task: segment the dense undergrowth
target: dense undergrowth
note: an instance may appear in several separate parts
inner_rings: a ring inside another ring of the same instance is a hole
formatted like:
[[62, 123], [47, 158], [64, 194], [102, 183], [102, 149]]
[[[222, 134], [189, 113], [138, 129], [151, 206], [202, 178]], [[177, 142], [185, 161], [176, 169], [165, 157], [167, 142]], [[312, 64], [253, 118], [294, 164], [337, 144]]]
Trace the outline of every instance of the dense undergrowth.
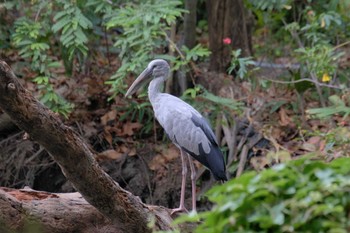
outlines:
[[[190, 49], [179, 44], [185, 11], [182, 1], [143, 0], [139, 1], [58, 0], [54, 1], [7, 1], [0, 4], [0, 55], [12, 63], [17, 74], [33, 84], [29, 85], [44, 104], [65, 117], [71, 122], [78, 121], [82, 123], [82, 133], [98, 145], [93, 148], [99, 151], [109, 150], [114, 158], [131, 151], [124, 145], [128, 143], [135, 149], [139, 139], [158, 142], [163, 139], [155, 122], [152, 110], [144, 92], [136, 99], [125, 100], [123, 96], [128, 84], [153, 58], [165, 58], [172, 64], [172, 71], [184, 71], [190, 75], [192, 84], [215, 84], [220, 86], [217, 91], [209, 86], [195, 85], [184, 92], [182, 98], [193, 105], [203, 113], [217, 129], [223, 150], [228, 158], [228, 170], [233, 179], [225, 184], [208, 191], [208, 196], [215, 205], [212, 211], [184, 217], [184, 220], [202, 221], [196, 232], [349, 232], [349, 163], [348, 158], [350, 133], [349, 120], [350, 107], [349, 82], [350, 69], [349, 60], [350, 4], [349, 0], [309, 1], [271, 0], [267, 1], [251, 0], [244, 1], [246, 9], [254, 16], [255, 31], [253, 36], [255, 54], [251, 57], [242, 57], [240, 49], [231, 51], [231, 62], [221, 81], [220, 74], [207, 72], [208, 58], [212, 53], [207, 47], [209, 22], [202, 16], [206, 14], [206, 8], [198, 8], [197, 45]], [[248, 145], [251, 153], [242, 167], [250, 171], [235, 179], [243, 146]], [[269, 147], [259, 148], [250, 145], [252, 135], [258, 135], [268, 141]], [[293, 161], [295, 157], [302, 156], [311, 153], [331, 163], [325, 163], [308, 157]], [[16, 167], [13, 172], [7, 168], [9, 178], [25, 172]], [[19, 164], [15, 159], [9, 160], [8, 164]], [[236, 122], [245, 122], [248, 127], [242, 127]], [[23, 162], [28, 153], [21, 153]], [[83, 89], [84, 85], [88, 85], [88, 92]], [[7, 146], [4, 139], [0, 145]]]
[[316, 154], [310, 154], [300, 159], [276, 165], [259, 173], [252, 171], [245, 174], [222, 185], [212, 188], [207, 194], [209, 198], [215, 205], [211, 211], [203, 212], [198, 214], [192, 213], [178, 218], [175, 222], [180, 223], [190, 221], [200, 224], [194, 232], [208, 233], [251, 232], [322, 232], [342, 233], [349, 232], [350, 226], [349, 216], [350, 210], [350, 158], [337, 159], [329, 163], [313, 158]]

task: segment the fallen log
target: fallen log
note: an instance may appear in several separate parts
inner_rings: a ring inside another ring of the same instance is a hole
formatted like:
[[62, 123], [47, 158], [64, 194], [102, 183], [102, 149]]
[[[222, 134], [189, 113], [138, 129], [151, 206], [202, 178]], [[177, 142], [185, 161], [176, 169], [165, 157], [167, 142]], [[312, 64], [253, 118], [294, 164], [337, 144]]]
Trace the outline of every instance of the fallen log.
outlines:
[[46, 232], [57, 233], [66, 232], [64, 233], [82, 232], [87, 233], [122, 232], [119, 228], [87, 202], [78, 192], [74, 193], [50, 193], [32, 190], [28, 188], [18, 190], [2, 187], [0, 190], [0, 212], [2, 223], [5, 229], [0, 228], [0, 232], [5, 232], [10, 230], [29, 232], [33, 227], [40, 228]]

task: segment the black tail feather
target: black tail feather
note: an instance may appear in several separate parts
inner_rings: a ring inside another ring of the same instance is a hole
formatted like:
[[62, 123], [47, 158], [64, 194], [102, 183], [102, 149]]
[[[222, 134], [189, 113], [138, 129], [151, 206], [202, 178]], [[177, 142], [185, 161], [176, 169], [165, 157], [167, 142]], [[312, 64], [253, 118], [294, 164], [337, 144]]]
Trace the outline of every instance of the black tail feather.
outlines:
[[221, 151], [217, 145], [212, 145], [209, 153], [205, 153], [201, 144], [199, 146], [199, 152], [200, 154], [198, 155], [183, 148], [186, 152], [205, 166], [211, 171], [213, 175], [216, 180], [226, 181], [228, 180], [226, 174], [226, 166], [225, 164], [223, 155]]

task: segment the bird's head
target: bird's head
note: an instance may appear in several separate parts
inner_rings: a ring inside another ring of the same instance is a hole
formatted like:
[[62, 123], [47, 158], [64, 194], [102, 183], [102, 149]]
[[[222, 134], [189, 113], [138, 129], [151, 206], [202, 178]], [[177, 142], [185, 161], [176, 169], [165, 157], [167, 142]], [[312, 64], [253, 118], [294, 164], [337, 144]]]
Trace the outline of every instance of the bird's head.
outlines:
[[149, 63], [147, 67], [137, 78], [130, 87], [125, 95], [125, 96], [129, 96], [133, 94], [142, 86], [146, 83], [152, 80], [152, 78], [156, 79], [157, 78], [161, 78], [164, 82], [167, 78], [169, 73], [170, 67], [168, 63], [165, 60], [161, 59], [155, 59]]

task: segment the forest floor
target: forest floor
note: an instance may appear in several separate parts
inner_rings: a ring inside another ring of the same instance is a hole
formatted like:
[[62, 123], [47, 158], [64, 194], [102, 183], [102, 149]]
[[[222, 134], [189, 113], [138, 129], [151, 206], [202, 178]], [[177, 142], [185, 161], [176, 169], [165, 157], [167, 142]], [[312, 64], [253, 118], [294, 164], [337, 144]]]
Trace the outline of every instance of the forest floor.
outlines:
[[[116, 57], [107, 58], [101, 54], [96, 54], [93, 59], [90, 59], [85, 67], [74, 66], [72, 77], [68, 78], [63, 67], [53, 70], [57, 77], [53, 82], [57, 92], [76, 106], [64, 123], [75, 129], [91, 146], [98, 154], [97, 159], [104, 170], [124, 188], [139, 196], [146, 203], [165, 206], [170, 208], [177, 207], [180, 198], [181, 164], [178, 151], [164, 136], [162, 129], [155, 120], [151, 119], [151, 126], [148, 132], [142, 131], [146, 124], [143, 118], [140, 123], [124, 116], [130, 107], [130, 100], [118, 95], [110, 101], [109, 86], [104, 83], [114, 74], [118, 66]], [[244, 109], [241, 113], [231, 113], [229, 121], [243, 122], [247, 126], [239, 128], [236, 136], [247, 140], [236, 140], [235, 147], [241, 142], [248, 145], [256, 135], [260, 135], [259, 141], [263, 139], [265, 143], [251, 145], [247, 161], [240, 165], [240, 156], [230, 164], [229, 170], [232, 178], [236, 177], [238, 168], [261, 170], [279, 162], [287, 161], [309, 153], [329, 161], [337, 157], [349, 155], [349, 145], [345, 139], [350, 138], [350, 128], [348, 119], [337, 115], [327, 120], [311, 119], [305, 110], [319, 106], [319, 97], [312, 86], [299, 94], [293, 84], [288, 85], [272, 83], [267, 88], [260, 85], [262, 80], [279, 80], [286, 75], [290, 75], [288, 69], [264, 68], [254, 72], [251, 79], [242, 80], [229, 75], [206, 72], [205, 64], [200, 66], [201, 74], [196, 78], [196, 82], [218, 96], [234, 99], [243, 103]], [[0, 186], [19, 188], [29, 185], [32, 189], [53, 192], [70, 192], [75, 190], [65, 178], [58, 166], [44, 150], [8, 121], [0, 111]], [[34, 93], [38, 93], [37, 86], [30, 81], [36, 76], [16, 54], [6, 54], [8, 64], [12, 67], [24, 86]], [[197, 187], [200, 196], [199, 209], [207, 209], [210, 205], [203, 194], [208, 188], [214, 184], [208, 171], [204, 171], [198, 180]], [[188, 179], [186, 198], [187, 206], [190, 207], [190, 183]], [[285, 64], [289, 63], [289, 59], [278, 59], [274, 63]], [[350, 54], [344, 60], [349, 67]], [[135, 77], [129, 77], [127, 82], [129, 86]], [[198, 169], [203, 171], [200, 165], [196, 163]], [[145, 100], [132, 100], [140, 103]], [[340, 98], [347, 99], [347, 94]], [[231, 142], [226, 138], [226, 144]]]

